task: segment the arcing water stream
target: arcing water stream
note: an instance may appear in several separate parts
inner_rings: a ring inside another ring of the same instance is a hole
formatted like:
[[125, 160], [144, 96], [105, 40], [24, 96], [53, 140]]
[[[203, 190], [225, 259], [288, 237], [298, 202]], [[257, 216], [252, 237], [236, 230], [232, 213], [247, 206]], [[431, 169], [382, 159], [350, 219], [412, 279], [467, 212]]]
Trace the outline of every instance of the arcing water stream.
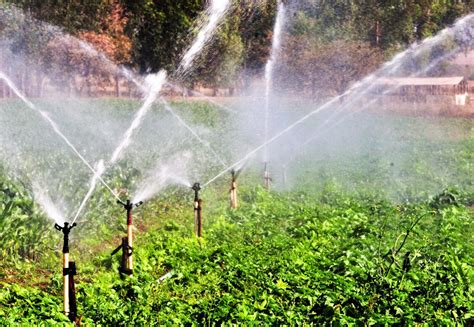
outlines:
[[[274, 27], [271, 52], [270, 57], [265, 67], [265, 99], [264, 110], [265, 138], [264, 142], [242, 156], [233, 164], [208, 181], [204, 186], [208, 185], [228, 171], [244, 163], [257, 152], [263, 149], [265, 160], [268, 160], [268, 145], [288, 134], [303, 123], [320, 112], [329, 108], [338, 107], [332, 114], [319, 128], [330, 125], [331, 120], [336, 124], [351, 115], [354, 111], [342, 116], [338, 121], [334, 118], [344, 110], [354, 106], [362, 110], [370, 105], [374, 100], [370, 101], [359, 107], [355, 104], [376, 87], [378, 78], [396, 75], [409, 58], [419, 57], [424, 51], [440, 44], [444, 40], [457, 37], [456, 32], [472, 25], [473, 15], [467, 16], [457, 22], [452, 28], [446, 29], [433, 38], [429, 38], [396, 56], [375, 73], [368, 76], [355, 84], [342, 94], [334, 98], [296, 120], [290, 125], [282, 129], [271, 137], [270, 119], [274, 119], [270, 115], [272, 93], [273, 75], [274, 69], [281, 46], [281, 38], [286, 18], [287, 10], [283, 2], [279, 2], [277, 15]], [[90, 187], [74, 218], [74, 222], [84, 208], [98, 181], [103, 184], [118, 198], [111, 188], [104, 181], [101, 177], [105, 170], [121, 159], [124, 153], [131, 143], [134, 135], [140, 127], [149, 111], [160, 95], [160, 91], [166, 80], [166, 73], [162, 71], [156, 74], [149, 75], [146, 79], [146, 85], [141, 83], [129, 71], [123, 71], [124, 75], [135, 83], [145, 94], [144, 102], [135, 115], [131, 124], [128, 128], [113, 152], [109, 161], [94, 169], [61, 132], [56, 124], [45, 111], [39, 110], [27, 99], [22, 95], [5, 74], [0, 73], [0, 78], [4, 79], [13, 91], [32, 109], [38, 112], [45, 119], [55, 132], [72, 150], [90, 170], [94, 173], [90, 181]], [[209, 6], [206, 12], [209, 16], [206, 24], [202, 25], [196, 39], [185, 54], [174, 76], [181, 79], [192, 66], [194, 60], [212, 37], [230, 6], [230, 1], [219, 1], [215, 0], [210, 2]], [[167, 111], [216, 157], [222, 166], [226, 168], [226, 163], [215, 149], [207, 142], [164, 101], [163, 102]], [[168, 171], [156, 167], [158, 174], [149, 174], [162, 180], [181, 180], [181, 183], [188, 185], [188, 181], [176, 176]], [[334, 106], [341, 99], [345, 100], [343, 105]], [[83, 44], [82, 48], [88, 51], [92, 51], [88, 46]], [[147, 190], [147, 199], [153, 191]], [[324, 134], [320, 129], [316, 137]], [[142, 190], [138, 190], [137, 194], [143, 194]], [[147, 179], [148, 183], [153, 183], [151, 179]]]
[[[209, 7], [206, 11], [208, 15], [209, 19], [208, 23], [200, 30], [196, 39], [192, 45], [186, 52], [178, 69], [178, 74], [184, 74], [190, 67], [194, 59], [202, 50], [207, 42], [211, 39], [223, 17], [230, 5], [230, 0], [212, 0]], [[124, 137], [115, 150], [108, 164], [111, 165], [115, 164], [122, 154], [130, 144], [133, 133], [140, 125], [142, 121], [150, 109], [152, 105], [157, 99], [163, 86], [166, 82], [166, 72], [162, 70], [160, 73], [148, 75], [146, 79], [147, 85], [145, 86], [146, 94], [144, 103], [138, 111], [129, 128], [124, 135]], [[91, 196], [96, 184], [96, 179], [101, 179], [101, 175], [106, 171], [105, 167], [100, 174], [94, 174], [90, 183], [90, 187], [75, 216], [75, 220], [82, 209], [90, 196]], [[171, 112], [194, 136], [204, 144], [207, 144], [176, 114], [167, 106], [167, 110]], [[225, 166], [225, 164], [215, 151], [211, 149], [221, 163]]]
[[[56, 123], [52, 120], [46, 112], [39, 109], [23, 95], [10, 79], [2, 72], [0, 72], [0, 79], [4, 80], [12, 91], [32, 110], [40, 114], [40, 115], [51, 127], [54, 131], [67, 145], [80, 160], [86, 165], [89, 170], [95, 174], [97, 173], [89, 163], [80, 153], [64, 134], [60, 130]], [[113, 196], [119, 199], [117, 195], [107, 183], [99, 176], [98, 178], [103, 185], [110, 191]]]
[[195, 58], [202, 50], [212, 37], [214, 33], [231, 4], [231, 0], [211, 0], [208, 8], [206, 11], [206, 17], [208, 17], [207, 24], [200, 28], [197, 37], [190, 47], [185, 53], [177, 70], [176, 75], [179, 76], [184, 76], [191, 66]]
[[82, 200], [80, 205], [74, 217], [73, 216], [72, 224], [75, 223], [79, 216], [82, 211], [87, 203], [87, 202], [92, 195], [97, 183], [97, 181], [100, 177], [105, 172], [105, 168], [104, 161], [100, 160], [97, 164], [95, 168], [96, 172], [91, 179], [90, 186], [90, 187], [83, 200]]
[[[390, 66], [388, 62], [386, 65], [389, 69], [390, 76], [394, 74], [403, 62], [403, 60], [408, 54], [412, 59], [423, 55], [423, 51], [450, 38], [455, 38], [459, 31], [464, 31], [466, 28], [474, 23], [474, 13], [459, 20], [451, 27], [444, 29], [434, 37], [425, 39], [421, 44], [402, 53], [393, 59], [399, 63]], [[341, 112], [357, 106], [354, 103], [359, 100], [376, 86], [378, 80], [383, 79], [386, 74], [378, 73], [382, 78], [377, 78], [369, 85], [358, 91], [356, 98], [352, 95], [351, 99], [335, 111], [319, 128], [323, 127], [328, 124], [331, 120]], [[463, 51], [458, 45], [444, 52], [437, 54], [437, 58], [431, 60], [430, 64], [421, 70], [412, 75], [412, 77], [422, 76], [428, 73], [433, 69], [444, 61]], [[375, 97], [365, 103], [357, 109], [351, 111], [330, 125], [328, 129], [338, 125], [348, 118], [367, 109], [379, 99]], [[395, 84], [385, 88], [383, 92], [378, 95], [380, 96], [386, 95], [402, 86]], [[301, 145], [302, 147], [313, 141], [324, 134], [319, 131], [311, 136]], [[464, 42], [470, 43], [474, 39], [474, 35], [464, 35], [465, 39]]]
[[[300, 147], [302, 148], [321, 137], [329, 130], [337, 126], [343, 122], [347, 119], [354, 115], [362, 112], [378, 101], [380, 96], [383, 96], [400, 88], [401, 86], [396, 84], [389, 87], [386, 87], [385, 90], [376, 97], [365, 103], [358, 108], [350, 111], [340, 117], [336, 121], [335, 119], [339, 114], [351, 109], [354, 105], [351, 101], [342, 105], [333, 112], [329, 118], [325, 120], [322, 124], [318, 126], [318, 131], [303, 142]], [[426, 67], [420, 71], [413, 75], [413, 77], [420, 76], [430, 72], [431, 68], [432, 69], [445, 60], [448, 59], [461, 50], [456, 48], [434, 60]], [[328, 126], [324, 130], [320, 130], [321, 128]], [[290, 161], [294, 159], [296, 157], [291, 157]], [[367, 93], [367, 89], [363, 93]], [[333, 121], [330, 125], [329, 123]]]
[[[286, 9], [284, 3], [281, 1], [279, 1], [278, 6], [278, 10], [276, 20], [274, 26], [272, 40], [272, 46], [271, 50], [270, 57], [267, 62], [265, 68], [265, 100], [264, 108], [265, 112], [264, 117], [264, 141], [267, 142], [269, 135], [270, 104], [273, 82], [273, 76], [275, 63], [277, 62], [281, 46], [282, 34], [285, 23]], [[265, 146], [264, 153], [264, 162], [268, 162], [268, 150]]]
[[56, 223], [62, 226], [66, 220], [64, 215], [58, 207], [54, 203], [47, 193], [44, 187], [36, 182], [33, 182], [32, 186], [33, 188], [33, 192], [35, 199], [42, 209], [47, 215], [50, 218]]
[[[376, 72], [366, 77], [355, 84], [342, 94], [333, 98], [309, 113], [305, 115], [264, 142], [246, 154], [239, 160], [234, 163], [203, 184], [204, 188], [232, 169], [246, 161], [259, 151], [278, 139], [285, 135], [298, 126], [316, 114], [324, 110], [329, 108], [339, 100], [352, 96], [357, 99], [367, 92], [367, 89], [374, 86], [378, 77], [383, 76], [392, 76], [403, 64], [406, 58], [420, 55], [427, 49], [442, 42], [446, 37], [455, 36], [455, 34], [473, 25], [474, 14], [466, 16], [459, 20], [452, 26], [443, 30], [435, 36], [424, 40], [419, 44], [414, 44], [411, 48], [404, 51], [395, 56], [392, 60], [383, 65], [383, 67]], [[470, 39], [468, 42], [472, 42]]]
[[151, 74], [146, 77], [146, 87], [148, 91], [143, 104], [139, 109], [136, 114], [130, 126], [125, 133], [122, 140], [117, 147], [113, 153], [111, 158], [108, 163], [112, 165], [115, 164], [122, 154], [126, 148], [130, 145], [132, 136], [134, 131], [139, 127], [143, 119], [150, 109], [158, 97], [161, 90], [166, 80], [166, 72], [163, 70], [156, 74]]
[[215, 157], [219, 162], [219, 163], [225, 167], [226, 167], [226, 164], [219, 154], [213, 148], [210, 144], [202, 139], [185, 121], [178, 115], [176, 113], [170, 105], [163, 99], [162, 98], [162, 102], [168, 112], [170, 112], [172, 116], [176, 118], [182, 126], [184, 126], [193, 136], [196, 140], [197, 140], [203, 145], [210, 150], [210, 151]]

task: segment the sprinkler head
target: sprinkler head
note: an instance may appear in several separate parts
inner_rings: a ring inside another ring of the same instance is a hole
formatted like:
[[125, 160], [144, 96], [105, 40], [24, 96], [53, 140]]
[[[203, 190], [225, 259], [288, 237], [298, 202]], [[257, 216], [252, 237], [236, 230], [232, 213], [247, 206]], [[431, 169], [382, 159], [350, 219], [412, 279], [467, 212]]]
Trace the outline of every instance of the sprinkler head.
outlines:
[[233, 180], [236, 181], [234, 180], [238, 180], [237, 179], [240, 174], [242, 170], [243, 169], [232, 169], [230, 172]]
[[56, 222], [54, 226], [58, 231], [62, 231], [65, 235], [69, 234], [69, 233], [72, 228], [77, 226], [76, 222], [75, 224], [74, 222], [69, 228], [69, 224], [70, 223], [66, 222], [64, 223], [64, 227], [62, 227], [58, 224]]
[[64, 222], [64, 227], [62, 227], [56, 223], [54, 226], [56, 230], [61, 231], [63, 231], [62, 232], [64, 236], [63, 251], [63, 253], [68, 253], [69, 251], [69, 234], [72, 228], [73, 228], [78, 225], [75, 223], [73, 223], [70, 227], [68, 222]]
[[132, 204], [130, 200], [128, 200], [125, 202], [118, 200], [117, 203], [122, 205], [127, 211], [131, 210], [133, 207], [133, 202]]
[[191, 188], [195, 191], [200, 191], [201, 189], [200, 183], [194, 183], [193, 187]]
[[199, 197], [199, 192], [201, 189], [200, 183], [194, 183], [193, 187], [192, 188], [195, 192], [195, 201], [198, 201]]
[[120, 201], [122, 200], [117, 200], [117, 203], [122, 205], [127, 211], [133, 209], [134, 206], [137, 207], [141, 206], [143, 203], [143, 201], [139, 201], [138, 203], [133, 203], [129, 200], [125, 201], [127, 202]]

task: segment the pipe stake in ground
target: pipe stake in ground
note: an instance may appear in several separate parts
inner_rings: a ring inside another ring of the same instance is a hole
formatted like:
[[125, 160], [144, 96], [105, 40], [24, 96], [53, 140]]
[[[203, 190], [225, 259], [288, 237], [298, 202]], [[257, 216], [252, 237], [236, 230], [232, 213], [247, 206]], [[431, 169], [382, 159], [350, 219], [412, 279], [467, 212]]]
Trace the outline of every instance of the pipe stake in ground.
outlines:
[[76, 265], [74, 261], [70, 261], [68, 270], [69, 276], [69, 307], [70, 305], [69, 319], [74, 322], [77, 318], [77, 304], [76, 299], [75, 284], [74, 277], [77, 273], [76, 269]]
[[234, 169], [231, 171], [232, 181], [231, 179], [230, 198], [230, 205], [231, 209], [235, 209], [238, 207], [237, 188], [237, 181], [238, 171], [237, 173]]
[[194, 202], [194, 227], [195, 235], [199, 238], [201, 238], [203, 234], [203, 228], [202, 207], [202, 201], [199, 197], [199, 192], [201, 188], [199, 183], [195, 183], [192, 188], [193, 189], [195, 193]]
[[264, 164], [264, 185], [265, 189], [269, 190], [270, 188], [270, 184], [272, 180], [270, 176], [270, 173], [268, 169], [268, 164], [266, 161]]
[[122, 238], [122, 243], [111, 255], [115, 254], [118, 250], [122, 249], [122, 257], [121, 266], [119, 269], [119, 273], [127, 275], [132, 275], [133, 271], [133, 261], [132, 257], [133, 251], [133, 220], [132, 211], [133, 207], [139, 207], [143, 202], [141, 201], [135, 204], [128, 200], [126, 202], [118, 201], [118, 203], [122, 205], [126, 211], [127, 225], [127, 237]]
[[[75, 289], [74, 285], [71, 286], [72, 271], [75, 275], [75, 264], [73, 264], [73, 267], [70, 267], [69, 256], [69, 234], [72, 228], [76, 226], [75, 222], [69, 227], [69, 223], [65, 222], [63, 227], [57, 224], [54, 225], [55, 229], [63, 233], [63, 293], [64, 307], [64, 311], [65, 315], [69, 317], [73, 322], [77, 315], [77, 307], [75, 301]], [[75, 281], [72, 279], [72, 285]]]

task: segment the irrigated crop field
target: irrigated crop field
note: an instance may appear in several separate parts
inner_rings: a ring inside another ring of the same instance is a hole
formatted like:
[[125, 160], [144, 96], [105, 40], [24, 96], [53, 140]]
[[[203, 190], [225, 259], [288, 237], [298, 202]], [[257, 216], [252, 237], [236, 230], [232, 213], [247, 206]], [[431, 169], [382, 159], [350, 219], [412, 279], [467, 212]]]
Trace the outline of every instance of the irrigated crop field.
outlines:
[[[71, 255], [77, 263], [76, 289], [80, 322], [85, 325], [120, 326], [244, 324], [249, 325], [374, 325], [414, 325], [469, 325], [474, 323], [474, 124], [472, 120], [365, 114], [354, 117], [346, 124], [336, 126], [300, 151], [278, 152], [275, 148], [271, 191], [263, 188], [261, 160], [257, 157], [243, 169], [238, 181], [239, 209], [229, 210], [230, 175], [225, 175], [202, 191], [204, 226], [204, 238], [200, 240], [193, 236], [193, 192], [185, 186], [168, 186], [135, 211], [134, 276], [121, 279], [118, 273], [119, 255], [111, 256], [125, 230], [123, 212], [106, 191], [101, 189], [92, 199], [77, 229], [71, 233]], [[0, 325], [42, 325], [65, 324], [69, 322], [62, 312], [61, 236], [34, 203], [28, 182], [6, 173], [6, 167], [0, 178]], [[223, 150], [218, 144], [231, 144], [224, 139], [227, 115], [214, 106], [183, 102], [173, 104], [180, 115], [208, 133], [210, 143], [220, 149], [223, 156], [232, 158], [233, 147]], [[144, 173], [134, 167], [132, 155], [105, 177], [115, 189], [132, 189], [134, 178]], [[30, 151], [25, 167], [46, 165], [75, 167], [78, 163], [59, 150], [51, 154], [52, 164]], [[103, 102], [116, 109], [117, 122], [137, 105], [132, 101]], [[214, 176], [220, 169], [212, 160], [202, 160], [197, 170], [209, 169], [201, 178]], [[58, 191], [74, 189], [75, 178], [65, 179], [62, 173]], [[78, 202], [84, 194], [63, 191], [69, 202]], [[8, 117], [2, 117], [2, 124], [8, 124]], [[67, 126], [67, 116], [60, 119]]]

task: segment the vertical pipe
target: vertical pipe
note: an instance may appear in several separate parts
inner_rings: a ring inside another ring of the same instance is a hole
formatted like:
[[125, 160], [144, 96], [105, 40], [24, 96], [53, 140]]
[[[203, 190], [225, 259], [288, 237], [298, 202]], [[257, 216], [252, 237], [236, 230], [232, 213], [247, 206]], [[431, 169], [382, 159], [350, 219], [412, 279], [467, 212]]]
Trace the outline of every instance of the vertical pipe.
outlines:
[[63, 290], [64, 310], [64, 314], [68, 317], [70, 312], [69, 301], [69, 253], [63, 253]]
[[236, 209], [238, 206], [237, 190], [236, 171], [234, 170], [231, 171], [232, 177], [230, 192], [230, 205], [231, 209]]
[[70, 291], [71, 293], [69, 282], [70, 274], [71, 274], [69, 262], [69, 234], [72, 228], [76, 226], [75, 222], [69, 227], [69, 223], [65, 222], [63, 227], [57, 224], [54, 225], [55, 229], [62, 232], [64, 237], [62, 253], [63, 253], [63, 265], [62, 263], [63, 271], [63, 282], [64, 312], [67, 317], [70, 313], [70, 301], [69, 303], [70, 295]]
[[[133, 204], [129, 201], [131, 200], [127, 200], [126, 208], [127, 212], [127, 238], [128, 246], [127, 253], [131, 249], [133, 249], [133, 227], [132, 212]], [[128, 255], [127, 258], [127, 267], [131, 272], [133, 269], [133, 260], [132, 255]]]
[[197, 228], [197, 236], [198, 238], [202, 238], [203, 234], [203, 227], [202, 208], [202, 200], [200, 199], [196, 202], [198, 203], [197, 212], [197, 223], [198, 221]]
[[70, 261], [69, 264], [69, 312], [69, 318], [73, 323], [77, 318], [77, 306], [75, 288], [75, 284], [74, 277], [76, 274], [76, 266], [74, 261]]
[[122, 243], [111, 255], [115, 254], [118, 250], [122, 249], [122, 265], [119, 269], [120, 274], [132, 275], [133, 271], [133, 260], [132, 256], [133, 252], [133, 218], [132, 211], [134, 206], [136, 207], [140, 206], [143, 202], [141, 201], [135, 204], [128, 200], [125, 203], [120, 200], [116, 202], [123, 206], [126, 211], [127, 227], [127, 237], [122, 238]]
[[268, 164], [266, 161], [264, 164], [264, 185], [265, 189], [269, 190], [270, 188], [270, 180], [271, 182], [270, 174], [268, 170]]
[[198, 210], [199, 212], [199, 199], [195, 199], [194, 204], [194, 232], [197, 237], [198, 237], [198, 233], [199, 217]]
[[202, 227], [203, 222], [202, 215], [202, 202], [200, 198], [199, 197], [199, 192], [201, 188], [199, 183], [195, 183], [192, 188], [193, 189], [195, 193], [194, 202], [194, 229], [195, 235], [199, 238], [203, 237], [202, 236], [203, 226]]

